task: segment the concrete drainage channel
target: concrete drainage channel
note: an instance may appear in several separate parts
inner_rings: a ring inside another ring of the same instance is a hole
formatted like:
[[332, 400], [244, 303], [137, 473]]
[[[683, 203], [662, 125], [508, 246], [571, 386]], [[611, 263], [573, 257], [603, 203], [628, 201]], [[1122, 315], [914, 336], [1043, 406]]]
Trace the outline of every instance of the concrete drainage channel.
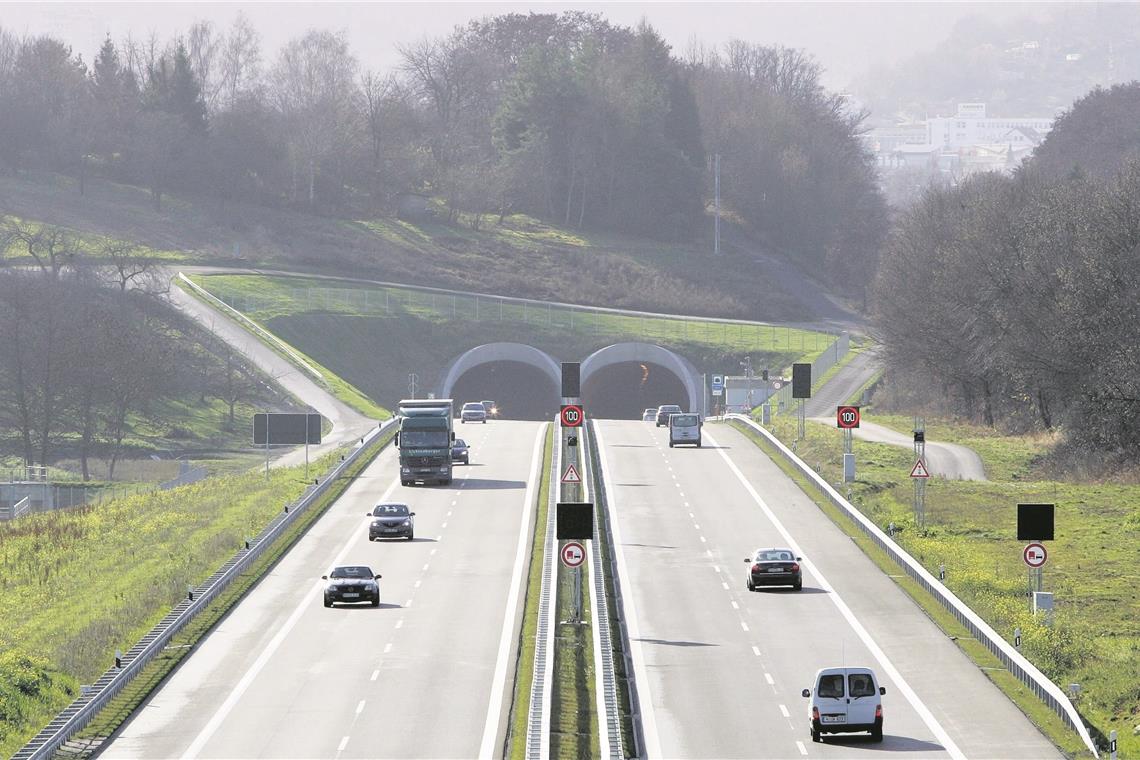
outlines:
[[109, 704], [154, 658], [162, 653], [171, 639], [208, 606], [255, 562], [319, 500], [343, 472], [362, 459], [376, 455], [383, 446], [378, 442], [394, 423], [394, 419], [382, 424], [369, 435], [315, 486], [311, 487], [297, 503], [286, 506], [283, 512], [253, 540], [175, 607], [162, 620], [76, 700], [61, 712], [27, 744], [13, 756], [13, 760], [47, 760], [93, 720], [100, 710]]
[[[609, 758], [641, 756], [631, 704], [631, 670], [626, 665], [627, 639], [618, 596], [613, 587], [614, 571], [604, 499], [592, 436], [586, 427], [560, 427], [550, 473], [551, 485], [546, 525], [537, 527], [545, 532], [532, 684], [526, 724], [525, 757], [529, 760], [541, 760], [568, 753]], [[568, 544], [556, 538], [558, 502], [593, 502], [593, 536], [579, 561], [586, 566], [586, 579], [564, 565], [561, 557]], [[592, 737], [594, 721], [585, 739], [578, 726], [579, 716], [587, 710], [596, 711], [597, 741]], [[594, 678], [587, 684], [589, 668], [583, 666], [586, 634], [589, 638]], [[555, 680], [569, 672], [576, 681], [569, 691]], [[580, 694], [592, 695], [592, 705], [578, 702]], [[627, 748], [626, 736], [632, 738], [633, 748]], [[614, 640], [621, 645], [615, 659]], [[590, 603], [584, 604], [583, 589]], [[567, 725], [576, 730], [561, 731]]]

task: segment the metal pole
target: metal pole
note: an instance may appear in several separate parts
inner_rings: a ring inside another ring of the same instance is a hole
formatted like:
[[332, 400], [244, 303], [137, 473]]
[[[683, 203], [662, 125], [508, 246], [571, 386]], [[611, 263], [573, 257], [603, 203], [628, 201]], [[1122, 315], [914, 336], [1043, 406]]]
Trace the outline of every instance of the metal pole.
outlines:
[[714, 255], [720, 255], [720, 153], [714, 155], [714, 199], [715, 214], [714, 231]]
[[265, 432], [266, 438], [265, 450], [266, 454], [266, 480], [269, 481], [269, 453], [270, 431], [270, 421], [271, 415], [267, 410], [266, 415], [266, 428]]

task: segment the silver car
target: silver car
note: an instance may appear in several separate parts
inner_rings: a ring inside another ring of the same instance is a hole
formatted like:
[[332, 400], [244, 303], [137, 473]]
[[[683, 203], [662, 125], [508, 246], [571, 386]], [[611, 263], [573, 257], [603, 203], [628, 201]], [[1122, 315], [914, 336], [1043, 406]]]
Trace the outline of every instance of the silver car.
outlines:
[[461, 423], [465, 423], [469, 421], [486, 423], [487, 419], [487, 412], [482, 402], [468, 402], [462, 407], [460, 417]]

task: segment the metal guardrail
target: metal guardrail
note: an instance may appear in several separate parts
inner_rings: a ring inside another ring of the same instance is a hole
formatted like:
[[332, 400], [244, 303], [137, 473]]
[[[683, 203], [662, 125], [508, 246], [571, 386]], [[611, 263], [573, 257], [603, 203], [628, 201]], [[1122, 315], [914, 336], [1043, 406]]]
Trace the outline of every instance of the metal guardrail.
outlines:
[[83, 728], [164, 649], [171, 639], [203, 610], [274, 543], [340, 476], [350, 466], [372, 449], [377, 439], [396, 422], [394, 418], [381, 424], [335, 467], [328, 473], [323, 481], [309, 490], [296, 504], [289, 506], [245, 548], [241, 550], [173, 609], [111, 668], [106, 671], [89, 689], [60, 713], [27, 744], [14, 755], [12, 760], [48, 760], [76, 733]]
[[7, 507], [0, 507], [0, 521], [4, 521], [14, 519], [22, 516], [31, 510], [31, 501], [30, 496], [25, 496], [24, 498], [12, 505]]
[[[625, 758], [621, 725], [621, 711], [616, 678], [606, 582], [606, 566], [603, 560], [601, 543], [612, 539], [608, 532], [602, 533], [599, 513], [605, 507], [601, 495], [605, 489], [589, 487], [592, 483], [601, 481], [600, 471], [594, 467], [594, 445], [591, 420], [587, 428], [591, 434], [580, 437], [583, 447], [587, 449], [582, 456], [583, 470], [582, 479], [585, 492], [593, 495], [594, 509], [594, 538], [590, 549], [591, 606], [594, 619], [592, 627], [594, 641], [596, 689], [600, 697], [599, 725], [602, 731], [601, 748], [602, 757]], [[616, 572], [610, 569], [616, 585]], [[623, 638], [625, 637], [624, 625], [621, 621]]]
[[1021, 682], [1078, 734], [1093, 755], [1099, 757], [1096, 745], [1075, 707], [1062, 690], [1042, 673], [979, 616], [959, 599], [936, 578], [857, 509], [844, 499], [836, 490], [773, 435], [748, 417], [732, 414], [725, 417], [729, 420], [735, 420], [745, 424], [763, 436], [817, 488], [824, 497], [847, 514], [861, 531], [894, 560], [907, 575], [938, 601]]
[[533, 669], [533, 675], [526, 730], [525, 753], [526, 760], [544, 760], [549, 757], [550, 715], [553, 676], [556, 582], [554, 559], [557, 554], [556, 527], [556, 506], [559, 496], [561, 453], [560, 421], [556, 418], [553, 456], [549, 476], [551, 486], [549, 490], [547, 522], [545, 532]]

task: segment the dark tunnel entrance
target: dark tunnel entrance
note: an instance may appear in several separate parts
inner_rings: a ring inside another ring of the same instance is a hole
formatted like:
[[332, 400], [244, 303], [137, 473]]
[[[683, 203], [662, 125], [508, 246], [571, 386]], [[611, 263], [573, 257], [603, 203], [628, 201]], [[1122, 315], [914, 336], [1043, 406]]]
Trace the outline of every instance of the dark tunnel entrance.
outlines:
[[682, 380], [671, 370], [656, 363], [631, 361], [611, 364], [594, 371], [583, 383], [582, 394], [587, 415], [594, 418], [617, 419], [640, 419], [644, 409], [665, 404], [678, 404], [684, 409], [688, 408], [689, 395]]
[[493, 361], [478, 365], [465, 372], [456, 379], [450, 394], [458, 406], [469, 401], [493, 400], [499, 408], [499, 419], [552, 420], [559, 412], [559, 389], [547, 374], [530, 364], [512, 361]]

